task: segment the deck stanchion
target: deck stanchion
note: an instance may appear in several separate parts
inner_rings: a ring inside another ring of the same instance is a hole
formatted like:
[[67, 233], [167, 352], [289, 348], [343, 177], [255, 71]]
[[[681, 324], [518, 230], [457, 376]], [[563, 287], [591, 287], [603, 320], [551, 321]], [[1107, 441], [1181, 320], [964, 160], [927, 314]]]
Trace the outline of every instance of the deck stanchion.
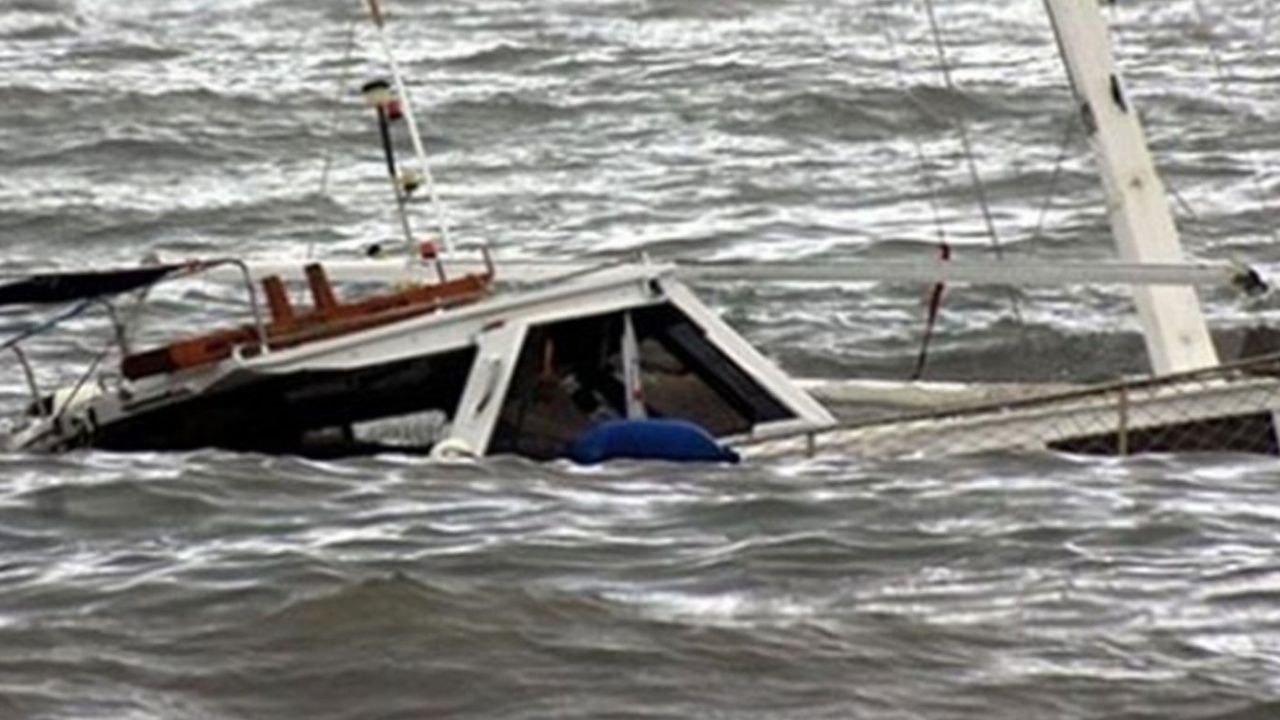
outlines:
[[11, 348], [17, 357], [29, 390], [33, 399], [33, 406], [42, 418], [46, 418], [50, 415], [45, 412], [41, 405], [42, 394], [35, 376], [34, 372], [26, 355], [19, 345], [13, 345]]

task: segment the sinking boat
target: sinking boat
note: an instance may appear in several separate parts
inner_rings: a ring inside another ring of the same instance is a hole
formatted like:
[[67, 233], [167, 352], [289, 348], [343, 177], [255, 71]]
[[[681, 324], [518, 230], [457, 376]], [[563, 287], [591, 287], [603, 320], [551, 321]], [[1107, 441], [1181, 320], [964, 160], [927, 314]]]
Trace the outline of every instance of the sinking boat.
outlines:
[[[481, 250], [473, 258], [453, 249], [442, 218], [443, 252], [420, 246], [409, 223], [406, 200], [423, 186], [435, 195], [407, 92], [389, 47], [379, 4], [368, 3], [391, 62], [393, 81], [369, 83], [364, 92], [374, 110], [406, 243], [405, 260], [295, 265], [224, 260], [154, 265], [120, 271], [57, 273], [21, 278], [0, 286], [0, 304], [61, 304], [70, 308], [0, 346], [16, 358], [32, 396], [11, 424], [6, 443], [14, 451], [223, 449], [333, 457], [397, 450], [445, 459], [511, 454], [541, 460], [570, 457], [592, 462], [618, 457], [723, 460], [843, 453], [864, 457], [935, 455], [1014, 449], [1110, 454], [1195, 451], [1280, 452], [1275, 414], [1280, 408], [1280, 355], [1222, 363], [1213, 347], [1193, 285], [1227, 284], [1249, 293], [1266, 289], [1262, 276], [1246, 266], [1186, 261], [1142, 129], [1111, 56], [1106, 26], [1095, 2], [1045, 0], [1102, 171], [1121, 262], [1055, 265], [970, 263], [947, 257], [916, 262], [809, 265], [678, 264], [640, 260], [614, 263], [503, 263]], [[697, 298], [690, 283], [751, 279], [799, 282], [910, 281], [925, 283], [1126, 283], [1133, 286], [1154, 375], [1092, 387], [963, 389], [950, 398], [936, 386], [895, 387], [884, 399], [889, 411], [848, 415], [836, 407], [867, 403], [867, 394], [838, 398], [788, 376]], [[239, 283], [252, 317], [244, 323], [137, 349], [132, 310], [154, 286], [209, 272]], [[64, 320], [102, 308], [116, 331], [76, 383], [46, 393], [22, 343]], [[392, 133], [403, 122], [421, 166], [412, 172], [398, 166]], [[334, 280], [392, 280], [392, 289], [347, 299]], [[924, 391], [924, 407], [904, 408], [899, 399]], [[305, 288], [306, 301], [297, 303], [294, 288]]]
[[[833, 425], [830, 414], [709, 310], [662, 265], [617, 266], [514, 291], [497, 290], [492, 275], [471, 273], [349, 303], [338, 300], [320, 264], [306, 267], [313, 306], [294, 310], [277, 275], [262, 281], [268, 311], [258, 322], [211, 332], [140, 352], [123, 353], [118, 372], [104, 372], [76, 387], [32, 402], [28, 426], [13, 436], [17, 448], [49, 450], [90, 447], [114, 450], [180, 450], [211, 446], [246, 451], [335, 456], [392, 449], [454, 456], [511, 453], [538, 459], [562, 457], [598, 420], [628, 417], [624, 364], [637, 363], [643, 370], [643, 406], [647, 418], [684, 418], [720, 438], [767, 437]], [[194, 269], [171, 265], [150, 272], [186, 274]], [[150, 280], [140, 271], [130, 280]]]

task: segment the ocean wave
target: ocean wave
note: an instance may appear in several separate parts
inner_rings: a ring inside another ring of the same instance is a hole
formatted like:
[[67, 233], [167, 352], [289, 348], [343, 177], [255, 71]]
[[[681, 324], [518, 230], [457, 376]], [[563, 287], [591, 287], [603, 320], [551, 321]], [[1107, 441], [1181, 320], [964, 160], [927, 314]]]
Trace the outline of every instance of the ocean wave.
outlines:
[[544, 46], [534, 46], [505, 42], [500, 42], [449, 59], [448, 63], [462, 68], [500, 71], [505, 70], [520, 72], [542, 63], [563, 56], [563, 51]]
[[[208, 451], [177, 454], [18, 455], [0, 459], [0, 717], [166, 720], [411, 717], [908, 718], [1144, 717], [1239, 720], [1277, 714], [1276, 461], [1232, 455], [1105, 459], [1036, 452], [881, 464], [835, 455], [783, 464], [708, 468], [634, 462], [587, 469], [501, 458], [445, 468], [399, 454], [333, 463]], [[906, 78], [893, 71], [877, 21], [858, 3], [480, 0], [451, 6], [388, 2], [390, 40], [402, 52], [423, 123], [434, 122], [427, 149], [461, 236], [488, 237], [515, 255], [652, 251], [681, 257], [805, 258], [815, 262], [936, 256], [930, 192], [917, 168], [917, 142], [937, 183], [943, 230], [961, 252], [989, 253], [954, 126], [967, 120], [1008, 252], [1043, 261], [1113, 257], [1101, 195], [1078, 132], [1041, 236], [1031, 238], [1062, 141], [1061, 120], [1075, 111], [1038, 5], [1014, 0], [940, 6], [958, 89], [943, 89], [926, 18], [901, 3], [891, 8]], [[170, 255], [301, 256], [310, 241], [353, 257], [370, 238], [396, 233], [373, 119], [353, 89], [386, 69], [367, 27], [347, 59], [342, 30], [366, 11], [358, 2], [9, 0], [0, 14], [0, 238], [4, 273], [128, 264], [156, 249]], [[1250, 174], [1252, 152], [1266, 163], [1275, 142], [1272, 53], [1252, 50], [1261, 3], [1223, 0], [1232, 21], [1213, 34], [1230, 63], [1231, 92], [1196, 95], [1206, 69], [1205, 42], [1188, 43], [1187, 3], [1133, 4], [1108, 11], [1163, 169], [1200, 217], [1189, 245], [1198, 255], [1276, 258]], [[1004, 289], [949, 289], [926, 378], [1084, 381], [1146, 370], [1127, 292], [1044, 289], [1019, 294], [1020, 322]], [[800, 285], [743, 283], [698, 288], [705, 300], [792, 375], [907, 378], [920, 348], [926, 288], [908, 284]], [[157, 335], [234, 321], [233, 287], [193, 281], [158, 297]], [[42, 387], [74, 376], [97, 325], [85, 323], [32, 343]], [[1219, 292], [1203, 296], [1213, 316], [1243, 326], [1275, 312]], [[18, 365], [0, 355], [0, 399], [8, 411], [29, 401]], [[315, 191], [324, 154], [336, 158], [328, 198]], [[4, 314], [10, 331], [40, 315]]]
[[0, 17], [0, 37], [14, 43], [36, 43], [70, 38], [78, 36], [85, 26], [85, 21], [71, 9], [70, 3], [58, 2], [43, 3], [37, 2], [18, 2], [16, 6], [11, 4]]
[[464, 126], [475, 122], [502, 123], [517, 120], [520, 124], [545, 123], [580, 118], [579, 110], [546, 98], [540, 98], [529, 95], [509, 92], [498, 92], [482, 98], [454, 101], [438, 107], [436, 113], [453, 125]]

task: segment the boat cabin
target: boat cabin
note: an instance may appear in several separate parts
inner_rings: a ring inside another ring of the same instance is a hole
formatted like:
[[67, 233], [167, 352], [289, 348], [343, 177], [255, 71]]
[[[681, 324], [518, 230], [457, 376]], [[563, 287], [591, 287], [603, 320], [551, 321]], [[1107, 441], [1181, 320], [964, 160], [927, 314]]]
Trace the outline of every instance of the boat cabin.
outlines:
[[492, 277], [465, 277], [344, 303], [315, 266], [305, 272], [314, 308], [295, 309], [278, 277], [263, 280], [270, 314], [252, 325], [211, 332], [124, 356], [115, 388], [42, 404], [25, 433], [28, 445], [84, 445], [116, 450], [180, 450], [206, 447], [330, 457], [390, 451], [465, 457], [510, 454], [541, 460], [565, 457], [574, 443], [603, 422], [625, 418], [676, 419], [691, 422], [723, 442], [825, 427], [835, 422], [829, 413], [699, 301], [664, 265], [633, 264], [603, 268], [532, 285], [509, 284], [491, 289]]

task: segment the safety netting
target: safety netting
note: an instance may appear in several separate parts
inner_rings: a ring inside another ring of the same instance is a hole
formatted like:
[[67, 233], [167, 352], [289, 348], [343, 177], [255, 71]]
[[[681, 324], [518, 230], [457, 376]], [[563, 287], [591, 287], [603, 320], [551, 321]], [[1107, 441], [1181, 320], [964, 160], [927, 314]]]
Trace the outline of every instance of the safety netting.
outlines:
[[1275, 413], [1280, 411], [1280, 356], [1275, 354], [1185, 374], [1129, 380], [1011, 400], [899, 413], [781, 437], [750, 439], [737, 445], [744, 456], [756, 458], [837, 453], [866, 458], [926, 457], [997, 451], [1060, 451], [1069, 453], [1115, 455], [1156, 452], [1236, 452], [1280, 454]]

